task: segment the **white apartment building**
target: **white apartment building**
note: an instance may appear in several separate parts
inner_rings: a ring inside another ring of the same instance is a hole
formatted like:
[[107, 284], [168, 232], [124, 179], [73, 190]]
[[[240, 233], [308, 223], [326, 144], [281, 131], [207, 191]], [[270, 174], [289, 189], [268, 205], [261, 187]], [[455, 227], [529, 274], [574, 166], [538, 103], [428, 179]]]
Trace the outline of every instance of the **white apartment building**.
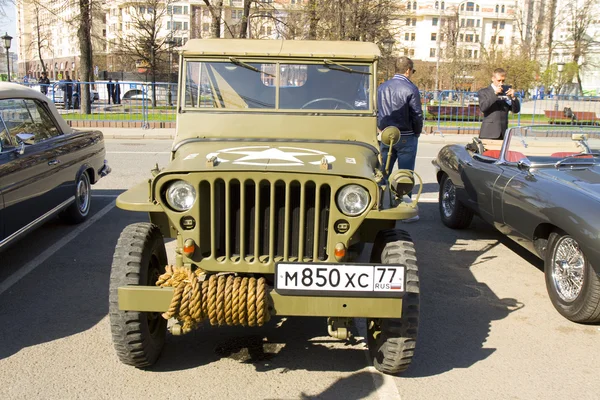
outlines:
[[443, 60], [447, 46], [448, 38], [454, 31], [457, 39], [456, 46], [465, 59], [478, 60], [482, 55], [483, 50], [493, 48], [510, 48], [513, 42], [513, 23], [515, 16], [515, 2], [504, 0], [468, 1], [444, 0], [415, 0], [405, 2], [404, 12], [407, 17], [397, 20], [394, 50], [396, 54], [405, 55], [417, 60], [429, 62], [437, 62], [439, 56]]
[[[50, 80], [57, 80], [65, 78], [67, 74], [72, 78], [78, 78], [79, 60], [80, 54], [78, 44], [76, 19], [79, 14], [76, 3], [60, 2], [52, 1], [40, 6], [21, 1], [17, 3], [17, 17], [18, 65], [18, 76], [28, 75], [36, 78], [40, 76], [42, 71], [42, 64], [39, 57], [39, 52], [44, 61]], [[103, 19], [93, 18], [93, 36], [99, 37], [104, 23]], [[98, 40], [93, 40], [94, 50], [99, 52], [100, 48]]]

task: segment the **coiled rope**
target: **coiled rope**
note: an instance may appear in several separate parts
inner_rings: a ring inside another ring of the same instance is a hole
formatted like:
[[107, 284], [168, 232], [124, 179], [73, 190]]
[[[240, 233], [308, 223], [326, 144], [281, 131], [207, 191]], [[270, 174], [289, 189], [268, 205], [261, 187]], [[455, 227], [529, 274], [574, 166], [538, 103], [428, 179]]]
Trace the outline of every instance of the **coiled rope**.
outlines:
[[201, 269], [192, 272], [190, 268], [170, 266], [166, 266], [166, 272], [159, 277], [156, 285], [162, 287], [174, 287], [174, 294], [168, 311], [162, 314], [165, 319], [176, 318], [182, 326], [183, 333], [187, 333], [194, 329], [203, 319], [208, 319], [211, 325], [224, 325], [261, 326], [270, 319], [269, 305], [267, 297], [266, 282], [264, 278], [242, 277], [231, 274], [218, 274], [209, 276]]

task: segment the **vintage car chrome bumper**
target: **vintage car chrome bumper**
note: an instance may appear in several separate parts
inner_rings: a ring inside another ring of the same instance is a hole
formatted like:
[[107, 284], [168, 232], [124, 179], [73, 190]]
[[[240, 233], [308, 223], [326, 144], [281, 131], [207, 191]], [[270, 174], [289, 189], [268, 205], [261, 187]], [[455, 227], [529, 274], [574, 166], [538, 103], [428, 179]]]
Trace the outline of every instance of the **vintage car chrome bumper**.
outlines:
[[107, 162], [107, 160], [104, 160], [104, 164], [102, 168], [99, 171], [99, 175], [102, 177], [104, 177], [108, 175], [111, 171], [111, 169]]

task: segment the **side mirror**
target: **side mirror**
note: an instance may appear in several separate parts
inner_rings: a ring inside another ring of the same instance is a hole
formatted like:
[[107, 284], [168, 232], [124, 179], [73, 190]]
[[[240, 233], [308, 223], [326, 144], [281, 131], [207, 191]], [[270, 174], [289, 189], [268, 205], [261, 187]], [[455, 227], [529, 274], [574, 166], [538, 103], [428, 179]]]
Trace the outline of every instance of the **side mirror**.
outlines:
[[23, 143], [29, 145], [34, 144], [34, 141], [35, 135], [31, 133], [18, 133], [16, 136], [19, 141], [19, 143]]
[[399, 141], [400, 137], [400, 131], [397, 127], [391, 126], [389, 126], [384, 129], [381, 134], [381, 139], [384, 144], [389, 146], [393, 146], [394, 145]]
[[381, 140], [384, 145], [389, 146], [390, 150], [389, 150], [387, 159], [385, 163], [385, 169], [384, 173], [386, 176], [389, 175], [390, 162], [390, 158], [391, 148], [399, 141], [400, 137], [400, 131], [397, 127], [389, 126], [384, 129], [381, 133]]

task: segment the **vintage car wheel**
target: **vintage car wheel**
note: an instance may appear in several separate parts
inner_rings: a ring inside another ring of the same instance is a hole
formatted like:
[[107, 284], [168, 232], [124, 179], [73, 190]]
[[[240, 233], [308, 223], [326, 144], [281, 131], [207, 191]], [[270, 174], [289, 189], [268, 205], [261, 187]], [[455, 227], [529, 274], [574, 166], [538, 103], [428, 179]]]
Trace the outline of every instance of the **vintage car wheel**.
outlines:
[[447, 226], [454, 229], [462, 229], [466, 228], [470, 225], [473, 218], [473, 212], [462, 204], [456, 197], [456, 187], [448, 175], [444, 174], [440, 182], [439, 197], [439, 209], [442, 222]]
[[87, 172], [82, 172], [77, 179], [76, 184], [75, 200], [64, 212], [62, 216], [68, 223], [80, 223], [86, 220], [89, 214], [91, 203], [91, 188], [90, 179]]
[[549, 237], [545, 259], [545, 272], [546, 284], [549, 296], [555, 308], [566, 318], [575, 322], [600, 322], [600, 280], [580, 248], [576, 240], [571, 236], [563, 232], [553, 232]]
[[367, 342], [371, 359], [376, 369], [387, 374], [395, 374], [407, 370], [412, 360], [416, 344], [419, 319], [419, 282], [417, 260], [414, 245], [409, 234], [404, 231], [391, 229], [378, 232], [371, 256], [371, 263], [392, 264], [405, 265], [407, 269], [406, 280], [406, 293], [403, 299], [401, 318], [367, 318]]
[[154, 286], [159, 277], [165, 270], [167, 259], [163, 238], [158, 227], [150, 223], [136, 223], [128, 226], [123, 230], [117, 243], [113, 259], [110, 279], [109, 300], [109, 313], [113, 343], [120, 361], [125, 364], [137, 367], [145, 367], [153, 365], [158, 358], [163, 347], [166, 333], [167, 321], [158, 313], [130, 311], [123, 311], [118, 308], [118, 287], [132, 285]]

